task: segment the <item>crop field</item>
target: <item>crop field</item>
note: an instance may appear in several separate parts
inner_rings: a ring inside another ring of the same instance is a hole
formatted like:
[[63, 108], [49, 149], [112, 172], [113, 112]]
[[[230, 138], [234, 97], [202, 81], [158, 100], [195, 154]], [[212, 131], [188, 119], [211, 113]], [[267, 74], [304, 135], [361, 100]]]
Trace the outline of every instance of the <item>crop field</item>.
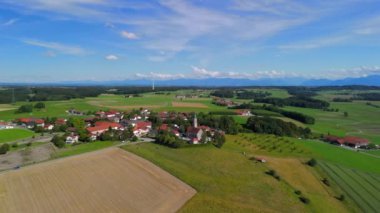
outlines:
[[200, 103], [188, 102], [172, 102], [172, 106], [175, 107], [186, 107], [191, 108], [189, 107], [198, 108], [208, 108], [208, 106], [204, 104]]
[[[328, 134], [328, 133], [339, 136], [352, 135], [366, 138], [375, 143], [380, 144], [380, 121], [377, 116], [380, 115], [380, 108], [376, 108], [371, 106], [366, 105], [366, 102], [354, 101], [356, 102], [344, 103], [331, 103], [331, 108], [338, 108], [340, 112], [327, 112], [322, 110], [316, 109], [311, 109], [295, 107], [285, 107], [285, 109], [293, 111], [300, 112], [313, 117], [317, 120], [314, 125], [308, 125], [312, 130], [318, 133], [324, 134]], [[343, 112], [348, 112], [348, 117], [344, 117]]]
[[0, 111], [5, 111], [15, 109], [15, 106], [8, 104], [0, 104]]
[[0, 143], [10, 142], [15, 141], [21, 139], [32, 137], [35, 133], [29, 130], [21, 129], [3, 129], [5, 130], [0, 130]]
[[273, 135], [261, 134], [241, 134], [237, 135], [227, 135], [226, 138], [229, 141], [236, 144], [237, 146], [242, 148], [248, 153], [252, 153], [265, 155], [282, 156], [306, 156], [311, 154], [310, 150], [301, 145], [298, 141], [295, 141], [289, 138], [282, 137], [278, 137]]
[[68, 158], [43, 163], [0, 174], [0, 212], [51, 212], [54, 208], [54, 212], [175, 212], [196, 193], [194, 189], [147, 161], [137, 156], [117, 148], [113, 148]]
[[312, 205], [316, 212], [330, 212], [333, 206], [334, 212], [345, 212], [346, 210], [341, 202], [335, 198], [335, 192], [321, 182], [322, 177], [318, 174], [310, 167], [305, 164], [303, 160], [294, 158], [282, 158], [270, 157], [266, 156], [265, 158], [267, 161], [269, 167], [276, 170], [279, 175], [289, 184], [294, 188], [300, 191], [303, 195], [307, 197], [311, 200], [310, 205]]
[[379, 184], [380, 180], [380, 176], [375, 174], [367, 173], [341, 166], [341, 165], [334, 164], [323, 162], [321, 162], [320, 165], [327, 173], [329, 177], [333, 179], [335, 183], [339, 185], [340, 187], [350, 199], [354, 201], [360, 209], [364, 212], [377, 212], [380, 208], [380, 188]]
[[364, 153], [349, 149], [346, 149], [326, 143], [317, 141], [308, 141], [300, 140], [299, 144], [312, 152], [311, 155], [312, 156], [325, 161], [356, 169], [364, 172], [375, 173], [380, 175], [380, 158], [368, 155]]

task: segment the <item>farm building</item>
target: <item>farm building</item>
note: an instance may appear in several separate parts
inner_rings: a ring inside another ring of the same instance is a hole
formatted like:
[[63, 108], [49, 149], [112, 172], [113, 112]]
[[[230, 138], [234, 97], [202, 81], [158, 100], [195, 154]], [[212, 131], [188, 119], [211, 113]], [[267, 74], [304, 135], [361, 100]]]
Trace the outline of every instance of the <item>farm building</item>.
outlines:
[[6, 122], [0, 122], [0, 130], [3, 129], [12, 129], [15, 127], [11, 124]]
[[337, 145], [343, 146], [344, 145], [349, 146], [354, 148], [358, 148], [366, 146], [370, 143], [369, 142], [368, 140], [363, 138], [357, 137], [352, 136], [340, 137], [329, 135], [327, 136], [326, 136], [324, 140], [327, 142]]

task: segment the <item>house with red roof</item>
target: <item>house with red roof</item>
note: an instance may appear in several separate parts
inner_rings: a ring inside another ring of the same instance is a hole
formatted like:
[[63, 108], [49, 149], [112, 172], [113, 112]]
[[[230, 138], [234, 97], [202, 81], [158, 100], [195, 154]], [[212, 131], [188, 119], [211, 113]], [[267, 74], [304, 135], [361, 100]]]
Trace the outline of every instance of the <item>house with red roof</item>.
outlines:
[[195, 127], [191, 126], [187, 128], [186, 134], [192, 144], [199, 144], [202, 138], [202, 136], [204, 133], [202, 129], [197, 127]]
[[45, 125], [45, 121], [43, 119], [31, 118], [19, 118], [17, 121], [18, 123], [27, 128], [31, 129], [35, 127], [44, 127]]
[[139, 122], [135, 122], [133, 126], [133, 132], [136, 137], [141, 137], [148, 134], [152, 129], [152, 122], [146, 121], [137, 121]]
[[66, 137], [66, 142], [67, 144], [71, 144], [79, 142], [79, 135], [75, 134], [76, 133], [72, 133]]
[[329, 135], [324, 138], [324, 140], [327, 142], [338, 145], [342, 146], [344, 145], [349, 146], [354, 148], [358, 148], [366, 146], [368, 146], [369, 142], [368, 140], [363, 138], [352, 136], [340, 137]]
[[60, 126], [62, 125], [66, 125], [67, 121], [68, 120], [63, 118], [59, 118], [55, 121], [55, 125]]
[[236, 113], [241, 116], [252, 116], [251, 111], [247, 109], [239, 109], [235, 111], [237, 112]]
[[92, 140], [97, 139], [95, 138], [106, 132], [110, 129], [110, 128], [114, 130], [124, 130], [124, 128], [121, 124], [113, 122], [105, 121], [99, 121], [94, 123], [96, 124], [92, 127], [85, 128], [89, 133]]
[[13, 124], [6, 122], [0, 122], [0, 130], [3, 129], [13, 129], [14, 128]]

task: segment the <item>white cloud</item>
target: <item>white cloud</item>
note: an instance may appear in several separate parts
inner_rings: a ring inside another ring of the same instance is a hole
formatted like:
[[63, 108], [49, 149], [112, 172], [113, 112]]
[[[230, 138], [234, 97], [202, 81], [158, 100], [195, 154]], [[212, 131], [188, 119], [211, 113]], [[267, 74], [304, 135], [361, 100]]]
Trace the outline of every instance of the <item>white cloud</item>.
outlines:
[[380, 66], [361, 66], [357, 67], [342, 69], [337, 69], [331, 70], [325, 73], [322, 73], [322, 75], [316, 78], [338, 79], [347, 78], [353, 78], [366, 77], [372, 75], [379, 75], [380, 73]]
[[24, 43], [29, 45], [41, 47], [52, 51], [61, 53], [63, 54], [80, 56], [88, 54], [87, 53], [84, 49], [78, 46], [73, 46], [59, 43], [55, 42], [49, 42], [36, 40], [26, 39], [28, 40], [23, 40]]
[[230, 72], [212, 71], [204, 68], [200, 68], [193, 65], [191, 73], [177, 73], [173, 74], [165, 73], [156, 73], [152, 72], [148, 74], [144, 74], [138, 73], [135, 76], [136, 78], [143, 79], [170, 80], [175, 79], [187, 78], [194, 79], [218, 78], [223, 78], [244, 79], [250, 79], [273, 78], [297, 77], [298, 75], [294, 73], [287, 73], [283, 71], [278, 71], [274, 70], [268, 71], [259, 71], [251, 73], [234, 72]]
[[120, 58], [118, 56], [114, 55], [110, 54], [112, 55], [108, 55], [104, 58], [107, 60], [112, 61], [118, 60]]
[[288, 50], [295, 49], [293, 50], [300, 49], [313, 49], [325, 47], [334, 45], [341, 44], [351, 39], [351, 36], [350, 35], [347, 35], [343, 36], [336, 36], [321, 38], [313, 40], [296, 43], [284, 45], [279, 46], [279, 48], [284, 50]]
[[17, 19], [11, 19], [2, 24], [4, 26], [10, 26], [14, 24], [19, 20]]
[[138, 36], [134, 33], [133, 33], [126, 31], [121, 31], [121, 33], [120, 33], [122, 37], [133, 40], [134, 39], [138, 39]]

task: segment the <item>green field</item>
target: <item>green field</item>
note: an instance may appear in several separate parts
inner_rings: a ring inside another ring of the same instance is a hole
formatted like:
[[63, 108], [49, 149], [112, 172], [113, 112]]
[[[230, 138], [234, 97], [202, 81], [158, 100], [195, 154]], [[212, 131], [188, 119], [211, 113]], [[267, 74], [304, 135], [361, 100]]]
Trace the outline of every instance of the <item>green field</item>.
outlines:
[[195, 188], [198, 192], [183, 208], [181, 212], [238, 212], [261, 211], [277, 211], [284, 210], [282, 206], [287, 206], [284, 212], [296, 212], [305, 211], [305, 206], [299, 202], [287, 185], [274, 179], [264, 173], [267, 169], [264, 165], [251, 162], [240, 152], [235, 151], [236, 146], [232, 143], [228, 143], [220, 150], [212, 146], [205, 146], [177, 149], [173, 149], [154, 144], [141, 144], [122, 147], [151, 161]]
[[[328, 134], [328, 133], [339, 136], [351, 135], [356, 136], [363, 137], [368, 139], [374, 143], [380, 144], [380, 119], [377, 118], [380, 116], [380, 108], [377, 108], [366, 105], [366, 102], [362, 102], [354, 101], [356, 102], [344, 103], [331, 103], [331, 108], [338, 108], [340, 112], [327, 112], [322, 110], [316, 109], [303, 108], [295, 107], [285, 107], [286, 110], [289, 110], [303, 113], [310, 116], [314, 117], [316, 121], [314, 125], [308, 125], [314, 132], [322, 134]], [[348, 117], [344, 117], [343, 112], [348, 112]]]
[[320, 162], [320, 165], [324, 171], [328, 174], [329, 177], [333, 179], [336, 184], [344, 191], [344, 194], [348, 195], [350, 199], [354, 201], [360, 209], [364, 212], [377, 212], [380, 208], [380, 188], [379, 183], [380, 179], [380, 175], [362, 172], [357, 170], [344, 167], [340, 165], [323, 162]]
[[84, 153], [98, 150], [112, 146], [118, 144], [118, 142], [104, 141], [95, 141], [97, 142], [82, 143], [84, 144], [74, 145], [67, 145], [66, 148], [61, 149], [56, 152], [52, 157], [54, 158], [58, 158], [71, 156], [80, 154]]
[[35, 133], [29, 130], [21, 129], [7, 129], [3, 130], [0, 130], [0, 143], [11, 142], [21, 139], [29, 138], [36, 134]]
[[[198, 191], [197, 195], [184, 206], [181, 212], [258, 212], [262, 211], [269, 212], [324, 212], [328, 209], [334, 209], [338, 212], [346, 212], [345, 207], [334, 198], [328, 195], [319, 182], [319, 178], [313, 174], [305, 176], [306, 180], [311, 177], [317, 186], [303, 186], [304, 194], [312, 199], [312, 205], [302, 204], [294, 193], [295, 188], [290, 183], [296, 182], [304, 177], [299, 173], [298, 180], [286, 179], [278, 181], [264, 173], [270, 169], [266, 164], [256, 163], [248, 158], [253, 155], [286, 157], [293, 160], [295, 156], [305, 156], [309, 151], [302, 149], [302, 145], [290, 141], [286, 142], [286, 138], [281, 139], [274, 136], [250, 134], [243, 135], [233, 136], [228, 135], [226, 143], [221, 150], [210, 145], [178, 149], [173, 149], [155, 144], [142, 144], [131, 146], [124, 146], [123, 148], [147, 159], [189, 184]], [[257, 150], [257, 145], [263, 143], [271, 144], [276, 143], [285, 143], [282, 147], [283, 151], [268, 149]], [[299, 167], [294, 167], [294, 171], [298, 172]]]

